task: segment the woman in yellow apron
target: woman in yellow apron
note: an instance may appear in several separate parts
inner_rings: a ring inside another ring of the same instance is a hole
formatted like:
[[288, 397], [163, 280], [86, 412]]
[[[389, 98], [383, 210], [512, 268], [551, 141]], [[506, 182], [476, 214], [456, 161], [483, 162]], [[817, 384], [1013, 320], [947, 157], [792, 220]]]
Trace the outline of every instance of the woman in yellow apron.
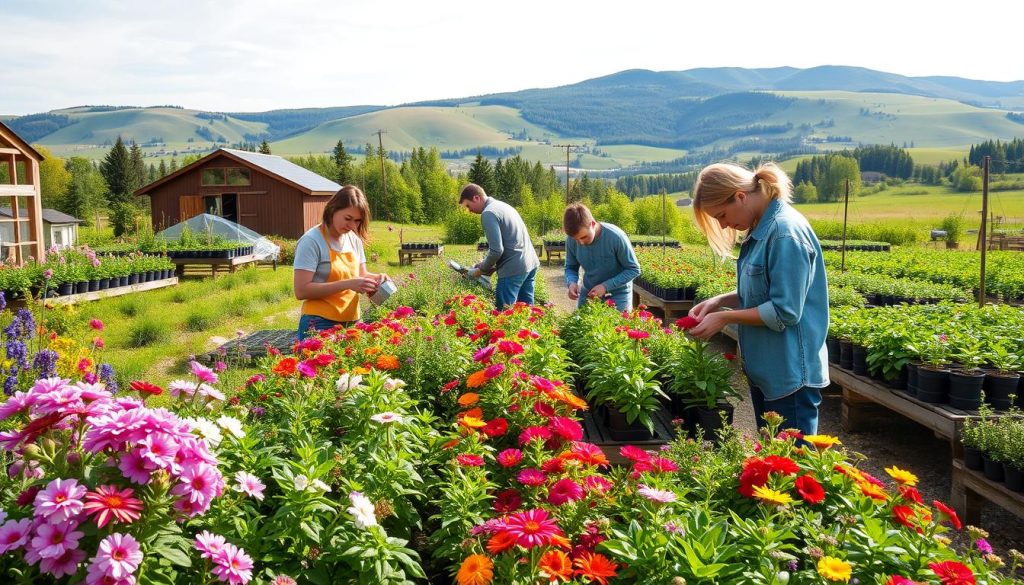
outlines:
[[308, 336], [311, 330], [320, 331], [330, 329], [337, 325], [348, 325], [360, 318], [359, 293], [373, 294], [381, 282], [388, 279], [387, 275], [367, 272], [363, 242], [367, 239], [370, 216], [367, 199], [358, 187], [348, 185], [339, 190], [328, 202], [324, 209], [321, 223], [307, 231], [298, 241], [295, 252], [293, 284], [296, 298], [303, 301], [298, 333], [300, 341]]

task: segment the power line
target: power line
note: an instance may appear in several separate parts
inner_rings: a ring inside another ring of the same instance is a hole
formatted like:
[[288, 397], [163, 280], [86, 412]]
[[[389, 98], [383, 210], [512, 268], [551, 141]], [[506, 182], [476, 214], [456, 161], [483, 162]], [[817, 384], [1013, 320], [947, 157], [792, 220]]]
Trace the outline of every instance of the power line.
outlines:
[[571, 187], [569, 172], [569, 167], [570, 151], [573, 149], [580, 148], [585, 145], [569, 144], [554, 144], [553, 147], [566, 149], [566, 203], [571, 203], [571, 192], [570, 185]]

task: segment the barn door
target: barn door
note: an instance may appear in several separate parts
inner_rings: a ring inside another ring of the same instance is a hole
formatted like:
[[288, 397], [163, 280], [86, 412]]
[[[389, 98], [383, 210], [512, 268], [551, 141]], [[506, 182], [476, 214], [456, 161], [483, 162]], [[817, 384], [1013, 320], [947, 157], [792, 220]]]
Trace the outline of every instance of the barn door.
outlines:
[[203, 213], [203, 196], [179, 196], [179, 222], [189, 219]]

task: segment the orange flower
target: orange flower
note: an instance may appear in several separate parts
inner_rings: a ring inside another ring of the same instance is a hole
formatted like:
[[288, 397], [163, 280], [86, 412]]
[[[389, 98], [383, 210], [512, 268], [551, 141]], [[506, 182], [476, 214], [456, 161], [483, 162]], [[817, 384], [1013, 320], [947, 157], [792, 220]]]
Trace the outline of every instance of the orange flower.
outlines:
[[364, 354], [367, 356], [372, 356], [381, 353], [382, 350], [378, 347], [370, 347], [364, 350]]
[[486, 422], [480, 418], [473, 416], [464, 416], [459, 418], [459, 424], [467, 428], [473, 429], [482, 428], [486, 426]]
[[471, 406], [477, 403], [479, 399], [479, 394], [470, 392], [462, 395], [458, 400], [458, 405], [465, 407]]
[[370, 373], [370, 370], [368, 368], [360, 366], [356, 366], [358, 367], [353, 368], [352, 373], [354, 375], [365, 375]]
[[553, 550], [546, 553], [542, 556], [538, 564], [538, 568], [548, 577], [549, 582], [570, 581], [573, 575], [573, 571], [571, 561], [565, 553], [557, 550]]
[[470, 375], [467, 379], [466, 385], [470, 388], [478, 388], [482, 386], [487, 382], [487, 378], [485, 374], [485, 370], [480, 370]]
[[456, 577], [458, 585], [489, 585], [493, 579], [493, 563], [490, 558], [484, 555], [474, 554], [466, 558], [461, 565]]
[[517, 536], [506, 530], [502, 530], [490, 538], [486, 545], [487, 551], [494, 555], [499, 554], [513, 547], [517, 541]]
[[399, 359], [393, 355], [386, 354], [378, 356], [376, 363], [377, 369], [384, 370], [395, 370], [399, 369], [401, 365]]
[[573, 393], [560, 388], [547, 392], [547, 394], [550, 398], [561, 402], [568, 405], [574, 409], [579, 410], [587, 410], [588, 406], [587, 402]]
[[575, 561], [576, 570], [574, 575], [579, 575], [590, 581], [596, 581], [602, 585], [608, 585], [608, 577], [616, 577], [617, 564], [613, 562], [603, 555], [598, 553], [583, 552]]
[[869, 482], [865, 481], [858, 484], [863, 494], [877, 501], [886, 501], [888, 497], [884, 490], [878, 486]]
[[277, 374], [283, 376], [288, 376], [295, 373], [297, 365], [297, 358], [284, 358], [272, 367], [272, 371]]

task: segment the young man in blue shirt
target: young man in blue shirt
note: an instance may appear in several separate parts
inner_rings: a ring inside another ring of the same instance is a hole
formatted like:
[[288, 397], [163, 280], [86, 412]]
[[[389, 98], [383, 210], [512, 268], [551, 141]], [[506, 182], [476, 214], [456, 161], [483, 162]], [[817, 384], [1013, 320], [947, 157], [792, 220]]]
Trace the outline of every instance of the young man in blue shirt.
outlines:
[[[565, 274], [568, 298], [578, 301], [578, 307], [589, 298], [610, 297], [619, 311], [632, 311], [632, 281], [640, 275], [640, 267], [627, 235], [618, 227], [609, 223], [595, 221], [589, 209], [581, 203], [573, 203], [566, 208], [563, 218], [563, 230], [567, 236], [565, 259]], [[584, 273], [582, 288], [579, 283], [579, 271], [582, 266]]]

